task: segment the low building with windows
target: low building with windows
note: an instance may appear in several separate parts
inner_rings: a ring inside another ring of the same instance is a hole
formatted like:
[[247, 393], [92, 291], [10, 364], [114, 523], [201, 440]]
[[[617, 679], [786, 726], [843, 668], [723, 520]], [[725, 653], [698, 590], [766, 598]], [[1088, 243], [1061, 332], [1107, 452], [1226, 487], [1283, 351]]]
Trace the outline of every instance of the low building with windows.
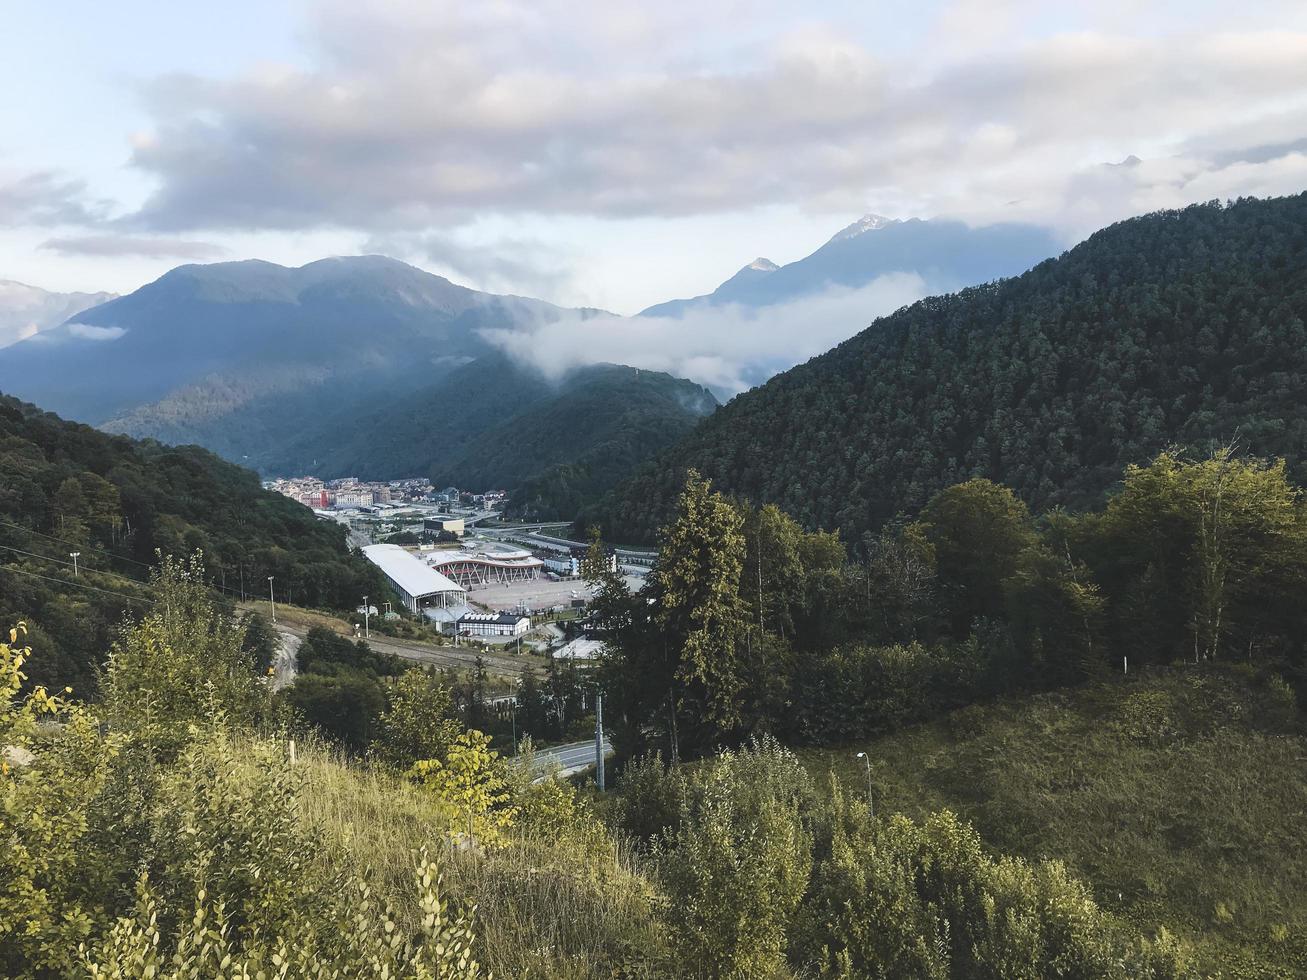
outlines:
[[457, 624], [458, 632], [463, 635], [476, 636], [518, 636], [530, 631], [531, 625], [530, 617], [523, 614], [505, 612], [497, 613], [468, 613], [461, 617]]
[[[582, 575], [584, 563], [588, 552], [588, 548], [572, 548], [567, 550], [557, 549], [540, 550], [536, 553], [547, 569], [562, 578], [576, 578]], [[607, 549], [606, 554], [609, 571], [618, 572], [618, 563], [616, 552], [612, 549]]]

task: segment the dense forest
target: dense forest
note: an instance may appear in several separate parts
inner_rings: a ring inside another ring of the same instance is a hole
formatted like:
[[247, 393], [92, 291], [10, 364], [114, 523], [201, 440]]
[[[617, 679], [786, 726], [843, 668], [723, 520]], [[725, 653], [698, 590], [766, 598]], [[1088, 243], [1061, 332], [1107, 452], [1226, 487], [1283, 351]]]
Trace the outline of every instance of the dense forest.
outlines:
[[317, 520], [306, 507], [262, 488], [256, 475], [197, 447], [174, 447], [112, 435], [66, 421], [13, 398], [0, 398], [0, 620], [24, 619], [44, 652], [34, 676], [53, 686], [75, 685], [80, 692], [93, 690], [93, 668], [128, 610], [139, 614], [152, 601], [147, 579], [160, 554], [184, 555], [203, 550], [213, 585], [230, 598], [266, 595], [271, 574], [279, 597], [305, 606], [352, 607], [364, 593], [381, 594], [383, 587], [374, 568], [347, 548], [342, 527]]
[[1008, 484], [1029, 507], [1089, 506], [1119, 479], [1123, 465], [1144, 461], [1173, 443], [1199, 447], [1230, 442], [1256, 454], [1284, 456], [1299, 483], [1307, 473], [1307, 420], [1301, 395], [1307, 370], [1307, 194], [1286, 198], [1200, 205], [1123, 221], [1016, 278], [921, 301], [879, 321], [840, 346], [738, 397], [597, 505], [585, 509], [577, 525], [599, 524], [614, 541], [651, 541], [668, 516], [687, 467], [696, 467], [724, 490], [780, 506], [810, 528], [840, 529], [854, 543], [898, 514], [915, 514], [936, 491], [974, 476]]
[[1295, 762], [1307, 748], [1294, 685], [1302, 686], [1307, 505], [1282, 463], [1220, 452], [1198, 459], [1166, 453], [1123, 473], [1123, 490], [1098, 512], [1033, 516], [1009, 488], [978, 478], [937, 492], [914, 522], [883, 530], [864, 561], [852, 561], [837, 534], [807, 531], [780, 510], [724, 497], [693, 472], [681, 490], [655, 569], [636, 594], [605, 566], [597, 537], [585, 568], [597, 592], [591, 625], [609, 647], [596, 676], [619, 755], [610, 792], [534, 775], [529, 734], [556, 734], [582, 679], [557, 675], [521, 689], [514, 763], [492, 749], [484, 691], [324, 631], [312, 631], [300, 648], [300, 676], [280, 691], [264, 677], [266, 623], [234, 620], [216, 599], [200, 559], [163, 560], [151, 584], [158, 602], [123, 626], [105, 651], [99, 698], [90, 705], [27, 683], [50, 645], [20, 622], [0, 642], [0, 834], [0, 973], [18, 977], [265, 976], [851, 978], [1291, 978], [1307, 967], [1307, 871], [1296, 846], [1307, 787]]

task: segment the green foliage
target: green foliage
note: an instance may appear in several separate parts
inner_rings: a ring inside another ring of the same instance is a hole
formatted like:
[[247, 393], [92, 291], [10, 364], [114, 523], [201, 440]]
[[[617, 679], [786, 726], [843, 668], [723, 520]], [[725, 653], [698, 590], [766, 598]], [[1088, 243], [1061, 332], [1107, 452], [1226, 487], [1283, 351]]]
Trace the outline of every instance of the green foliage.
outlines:
[[689, 708], [689, 714], [706, 722], [710, 732], [730, 731], [740, 720], [738, 695], [745, 681], [740, 661], [743, 608], [738, 596], [745, 552], [740, 515], [719, 495], [712, 493], [709, 484], [691, 472], [679, 502], [675, 521], [665, 530], [659, 558], [650, 576], [656, 622], [669, 653], [672, 678], [680, 688], [674, 696], [674, 712]]
[[810, 897], [804, 909], [803, 944], [819, 965], [819, 976], [889, 978], [903, 976], [1041, 980], [1053, 976], [1083, 979], [1189, 976], [1189, 967], [1183, 950], [1129, 942], [1116, 923], [1096, 905], [1087, 887], [1056, 862], [989, 857], [975, 831], [944, 810], [917, 824], [899, 815], [880, 823], [867, 820], [865, 805], [848, 803], [836, 789], [828, 824], [821, 828], [823, 859], [816, 863]]
[[[143, 580], [158, 554], [186, 555], [203, 549], [209, 581], [233, 596], [266, 595], [267, 575], [275, 576], [278, 598], [308, 606], [352, 608], [362, 594], [382, 595], [386, 587], [371, 564], [349, 552], [341, 526], [317, 520], [307, 508], [260, 487], [256, 475], [194, 446], [174, 447], [132, 440], [66, 421], [0, 394], [0, 544], [29, 554], [0, 549], [0, 621], [26, 619], [46, 654], [34, 669], [33, 682], [53, 687], [72, 685], [85, 695], [94, 692], [94, 669], [128, 612], [138, 616], [152, 597]], [[66, 564], [73, 550], [80, 551], [78, 575]]]
[[715, 977], [774, 977], [785, 963], [789, 927], [807, 887], [811, 856], [803, 814], [812, 797], [811, 785], [796, 758], [773, 741], [763, 740], [737, 753], [722, 753], [691, 779], [682, 803], [677, 827], [659, 840], [659, 870], [670, 900], [669, 908], [682, 974]]
[[379, 754], [397, 768], [406, 769], [423, 759], [445, 759], [449, 748], [463, 731], [456, 720], [451, 693], [438, 677], [420, 668], [411, 668], [400, 675], [389, 695], [389, 703], [381, 719], [381, 735], [378, 746]]
[[418, 760], [409, 771], [413, 778], [452, 807], [457, 814], [450, 823], [449, 834], [470, 846], [496, 847], [504, 843], [503, 831], [512, 825], [517, 814], [517, 807], [511, 803], [504, 763], [497, 753], [489, 749], [490, 737], [476, 731], [467, 731], [457, 737], [447, 749], [443, 760], [438, 758]]
[[[1307, 778], [1298, 760], [1307, 753], [1300, 714], [1287, 713], [1284, 684], [1237, 667], [1189, 667], [1132, 671], [1128, 681], [1106, 680], [1069, 690], [967, 708], [935, 722], [856, 744], [872, 756], [876, 813], [901, 813], [922, 825], [947, 808], [975, 827], [990, 853], [1022, 858], [1032, 867], [1054, 857], [1092, 887], [1096, 902], [1135, 934], [1180, 937], [1197, 975], [1281, 979], [1301, 975], [1307, 964], [1307, 864], [1296, 842], [1307, 801]], [[861, 797], [867, 784], [863, 766], [852, 748], [803, 754], [814, 771], [835, 767], [848, 791]]]
[[1285, 457], [1297, 483], [1307, 482], [1307, 421], [1299, 393], [1307, 381], [1307, 285], [1300, 273], [1307, 260], [1307, 194], [1283, 198], [1204, 204], [1120, 222], [1018, 277], [921, 301], [886, 317], [838, 347], [734, 399], [602, 501], [581, 511], [580, 526], [598, 524], [611, 540], [651, 541], [672, 513], [685, 471], [694, 467], [723, 491], [779, 506], [809, 528], [840, 529], [854, 542], [902, 514], [914, 515], [938, 490], [977, 476], [1001, 482], [1034, 510], [1095, 505], [1128, 463], [1143, 462], [1176, 442], [1203, 449], [1236, 436], [1250, 454]]
[[[18, 643], [26, 637], [26, 624], [19, 623], [0, 644], [0, 838], [5, 842], [0, 851], [0, 974], [12, 977], [57, 973], [69, 964], [68, 953], [93, 930], [97, 919], [96, 873], [81, 844], [88, 831], [88, 807], [103, 788], [116, 742], [101, 743], [92, 717], [77, 704], [40, 687], [20, 697], [26, 677], [22, 669], [32, 650]], [[41, 722], [62, 721], [53, 732], [41, 730]]]
[[920, 516], [926, 538], [933, 547], [939, 595], [947, 611], [947, 624], [956, 637], [966, 636], [977, 618], [993, 618], [1003, 611], [1002, 583], [1016, 571], [1019, 555], [1034, 542], [1029, 511], [1010, 489], [982, 479], [975, 479], [944, 489], [930, 499]]
[[1307, 567], [1307, 523], [1299, 490], [1288, 482], [1285, 462], [1235, 458], [1229, 449], [1221, 449], [1202, 461], [1189, 462], [1172, 452], [1163, 453], [1148, 465], [1127, 468], [1123, 490], [1110, 501], [1100, 521], [1090, 528], [1086, 542], [1111, 593], [1134, 594], [1136, 601], [1121, 605], [1110, 626], [1123, 651], [1148, 659], [1179, 656], [1221, 658], [1240, 648], [1249, 656], [1259, 647], [1274, 650], [1278, 635], [1296, 633], [1300, 604], [1295, 600]]
[[113, 723], [160, 740], [160, 745], [173, 744], [188, 726], [222, 717], [235, 726], [249, 727], [266, 717], [270, 703], [266, 680], [257, 674], [251, 656], [245, 651], [243, 631], [214, 602], [201, 557], [197, 554], [184, 562], [165, 557], [151, 580], [157, 599], [154, 609], [125, 631], [111, 648], [102, 683], [105, 712]]

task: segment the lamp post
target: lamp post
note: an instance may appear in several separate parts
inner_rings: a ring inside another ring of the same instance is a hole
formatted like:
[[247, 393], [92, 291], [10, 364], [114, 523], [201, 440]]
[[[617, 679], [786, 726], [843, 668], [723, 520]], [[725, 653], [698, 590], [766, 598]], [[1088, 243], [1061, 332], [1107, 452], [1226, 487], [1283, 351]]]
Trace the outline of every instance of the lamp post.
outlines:
[[869, 807], [870, 815], [874, 817], [874, 809], [872, 787], [871, 767], [869, 755], [865, 751], [861, 751], [857, 753], [856, 757], [863, 760], [865, 765], [867, 784], [867, 798]]
[[365, 620], [364, 629], [365, 627], [365, 639], [370, 639], [369, 615], [368, 596], [364, 594], [363, 599], [363, 612]]
[[268, 576], [271, 613], [272, 624], [276, 624], [276, 620], [275, 597], [273, 589], [273, 582], [274, 576]]
[[74, 572], [75, 578], [78, 574], [78, 559], [80, 555], [80, 552], [76, 551], [69, 554], [73, 561]]

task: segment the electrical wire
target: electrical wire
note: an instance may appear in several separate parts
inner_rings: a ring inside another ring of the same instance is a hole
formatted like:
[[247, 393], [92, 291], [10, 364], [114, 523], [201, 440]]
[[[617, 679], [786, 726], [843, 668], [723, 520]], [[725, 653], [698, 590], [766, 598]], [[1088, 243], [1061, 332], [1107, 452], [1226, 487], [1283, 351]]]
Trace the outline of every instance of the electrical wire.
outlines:
[[0, 565], [0, 574], [9, 572], [26, 575], [63, 585], [69, 585], [88, 591], [109, 595], [124, 599], [128, 601], [152, 604], [158, 601], [157, 599], [139, 597], [97, 587], [44, 575], [11, 565]]

